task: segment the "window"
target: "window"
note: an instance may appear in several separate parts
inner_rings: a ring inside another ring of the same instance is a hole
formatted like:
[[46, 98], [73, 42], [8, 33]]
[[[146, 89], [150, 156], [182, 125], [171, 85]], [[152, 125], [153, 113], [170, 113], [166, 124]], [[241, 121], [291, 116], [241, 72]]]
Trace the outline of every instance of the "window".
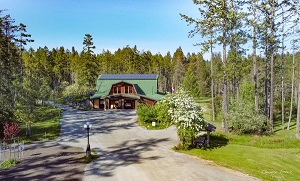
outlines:
[[125, 89], [125, 93], [128, 93], [128, 86], [126, 84]]
[[117, 87], [115, 85], [113, 88], [113, 93], [119, 93], [117, 91]]
[[118, 93], [121, 93], [121, 86], [118, 86]]
[[129, 93], [133, 93], [132, 88], [130, 85], [129, 89]]

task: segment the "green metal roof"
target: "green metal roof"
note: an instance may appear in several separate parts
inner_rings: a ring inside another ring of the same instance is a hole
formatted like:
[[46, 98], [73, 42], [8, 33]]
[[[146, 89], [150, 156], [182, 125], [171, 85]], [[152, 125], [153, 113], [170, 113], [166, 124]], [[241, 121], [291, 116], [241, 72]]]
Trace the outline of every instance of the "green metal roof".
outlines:
[[100, 75], [98, 79], [105, 80], [154, 80], [158, 78], [159, 77], [155, 74], [104, 74]]
[[[110, 74], [103, 74], [105, 75], [100, 75], [98, 79], [97, 80], [96, 89], [96, 93], [90, 98], [92, 99], [99, 98], [103, 98], [107, 96], [108, 96], [111, 86], [119, 82], [125, 82], [133, 85], [138, 95], [141, 96], [154, 100], [160, 100], [163, 96], [163, 94], [157, 92], [157, 82], [158, 76], [155, 74], [114, 74], [116, 75]], [[138, 79], [133, 79], [134, 77]], [[116, 78], [120, 78], [121, 79], [116, 79]], [[127, 78], [129, 79], [124, 79]]]

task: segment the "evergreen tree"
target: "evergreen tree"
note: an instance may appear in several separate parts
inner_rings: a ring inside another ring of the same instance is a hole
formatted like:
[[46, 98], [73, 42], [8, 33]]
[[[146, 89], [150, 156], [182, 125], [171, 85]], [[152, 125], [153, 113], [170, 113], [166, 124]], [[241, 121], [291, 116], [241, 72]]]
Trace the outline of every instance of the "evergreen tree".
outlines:
[[94, 53], [92, 49], [93, 49], [97, 48], [95, 47], [93, 42], [92, 39], [93, 41], [92, 35], [88, 34], [85, 34], [84, 40], [83, 43], [84, 47], [83, 50], [88, 52], [88, 54]]
[[189, 66], [186, 72], [182, 87], [183, 87], [184, 90], [188, 92], [191, 96], [195, 98], [199, 97], [199, 93], [200, 93], [199, 87], [197, 83], [197, 81], [194, 75], [194, 72], [192, 70], [192, 66]]
[[185, 71], [185, 67], [186, 59], [182, 51], [181, 47], [179, 47], [174, 53], [172, 60], [173, 73], [172, 80], [173, 88], [178, 89], [182, 84], [184, 79]]

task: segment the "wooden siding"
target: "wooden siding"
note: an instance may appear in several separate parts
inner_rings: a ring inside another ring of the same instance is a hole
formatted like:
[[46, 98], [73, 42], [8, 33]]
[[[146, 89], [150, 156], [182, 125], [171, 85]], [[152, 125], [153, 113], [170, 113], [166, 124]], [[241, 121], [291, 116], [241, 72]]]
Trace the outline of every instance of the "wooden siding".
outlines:
[[109, 95], [118, 94], [132, 94], [137, 95], [137, 94], [132, 84], [130, 84], [123, 82], [118, 82], [120, 83], [113, 84], [111, 87], [110, 92], [109, 90]]

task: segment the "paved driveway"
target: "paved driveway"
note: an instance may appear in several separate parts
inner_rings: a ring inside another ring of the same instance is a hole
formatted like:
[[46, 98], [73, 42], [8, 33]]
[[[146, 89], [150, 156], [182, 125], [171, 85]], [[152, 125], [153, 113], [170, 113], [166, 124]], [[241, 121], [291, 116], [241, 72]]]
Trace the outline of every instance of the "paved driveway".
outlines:
[[211, 162], [202, 160], [196, 157], [178, 153], [171, 150], [173, 146], [179, 144], [174, 126], [164, 130], [150, 131], [140, 127], [135, 122], [136, 115], [134, 111], [121, 111], [117, 110], [111, 111], [80, 111], [64, 106], [63, 117], [61, 123], [62, 131], [59, 142], [71, 146], [81, 147], [85, 150], [87, 141], [86, 136], [86, 132], [82, 127], [88, 120], [92, 125], [90, 140], [92, 150], [96, 150], [100, 158], [88, 165], [85, 169], [84, 179], [89, 181], [102, 180], [114, 181], [123, 180], [133, 181], [135, 180], [142, 181], [152, 180], [156, 181], [189, 180], [211, 180], [215, 181], [218, 180], [227, 181], [256, 180], [244, 174], [218, 166]]

